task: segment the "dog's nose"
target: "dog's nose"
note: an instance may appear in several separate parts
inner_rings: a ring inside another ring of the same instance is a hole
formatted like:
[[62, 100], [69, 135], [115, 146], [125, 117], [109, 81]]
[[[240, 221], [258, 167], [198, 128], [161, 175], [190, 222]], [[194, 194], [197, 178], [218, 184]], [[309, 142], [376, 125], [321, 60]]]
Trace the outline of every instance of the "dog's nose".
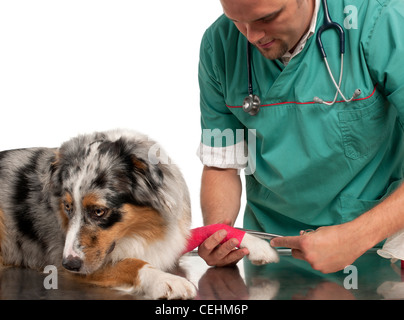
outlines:
[[78, 257], [74, 257], [71, 255], [70, 254], [67, 258], [63, 258], [62, 264], [64, 268], [65, 268], [70, 271], [76, 271], [76, 272], [80, 270], [83, 261]]

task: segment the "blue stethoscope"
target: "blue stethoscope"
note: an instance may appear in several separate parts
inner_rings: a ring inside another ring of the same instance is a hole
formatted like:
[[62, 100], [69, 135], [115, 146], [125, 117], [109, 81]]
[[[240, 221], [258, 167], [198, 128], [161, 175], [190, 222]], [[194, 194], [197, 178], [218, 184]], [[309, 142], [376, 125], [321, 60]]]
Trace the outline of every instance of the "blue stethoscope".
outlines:
[[[322, 0], [324, 11], [324, 24], [318, 29], [316, 41], [331, 79], [337, 91], [332, 102], [327, 102], [318, 97], [314, 97], [313, 102], [319, 103], [331, 106], [336, 102], [338, 95], [340, 95], [347, 104], [357, 98], [361, 93], [361, 89], [356, 89], [353, 95], [350, 99], [346, 99], [341, 90], [341, 84], [343, 75], [345, 46], [345, 32], [341, 25], [333, 21], [330, 16], [328, 8], [327, 0]], [[329, 29], [334, 29], [338, 32], [340, 40], [341, 66], [340, 64], [340, 75], [338, 85], [330, 69], [325, 50], [321, 39], [322, 33]], [[247, 50], [248, 84], [248, 95], [243, 102], [243, 110], [253, 116], [259, 113], [261, 105], [261, 100], [257, 95], [253, 94], [251, 58], [251, 45], [249, 41], [247, 41]]]

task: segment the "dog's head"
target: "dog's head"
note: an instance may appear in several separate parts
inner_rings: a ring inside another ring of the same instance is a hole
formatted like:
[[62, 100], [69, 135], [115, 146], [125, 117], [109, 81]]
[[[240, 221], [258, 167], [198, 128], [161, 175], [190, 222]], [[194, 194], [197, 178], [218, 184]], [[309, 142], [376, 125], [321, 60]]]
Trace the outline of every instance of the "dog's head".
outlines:
[[158, 237], [166, 221], [159, 210], [162, 205], [160, 192], [164, 179], [164, 175], [159, 165], [150, 163], [147, 152], [149, 148], [148, 142], [143, 139], [135, 140], [122, 137], [115, 139], [110, 139], [103, 134], [95, 134], [90, 136], [82, 136], [72, 139], [61, 146], [58, 153], [57, 160], [54, 164], [54, 186], [58, 186], [57, 193], [59, 200], [59, 208], [63, 224], [66, 230], [66, 238], [63, 256], [63, 266], [68, 270], [83, 273], [92, 273], [101, 267], [107, 260], [108, 255], [114, 250], [117, 241], [122, 238], [135, 235], [145, 241]]

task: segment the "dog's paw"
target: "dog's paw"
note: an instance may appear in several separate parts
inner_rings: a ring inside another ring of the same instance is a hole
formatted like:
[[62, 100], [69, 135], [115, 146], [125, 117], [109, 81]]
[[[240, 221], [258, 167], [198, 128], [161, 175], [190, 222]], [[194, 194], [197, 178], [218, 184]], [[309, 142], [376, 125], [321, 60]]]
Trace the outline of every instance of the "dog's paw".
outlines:
[[167, 300], [176, 299], [181, 299], [185, 300], [188, 299], [192, 299], [196, 296], [197, 292], [195, 286], [189, 281], [185, 278], [161, 271], [161, 270], [149, 268], [147, 277], [143, 278], [142, 284], [143, 290], [147, 298], [154, 299], [169, 299]]
[[149, 293], [152, 299], [169, 299], [167, 300], [176, 299], [193, 299], [196, 295], [196, 290], [193, 284], [186, 279], [182, 277], [173, 275], [167, 273], [156, 280]]
[[246, 233], [240, 245], [241, 248], [247, 248], [249, 251], [248, 259], [255, 265], [259, 265], [271, 263], [275, 263], [279, 261], [279, 257], [277, 251], [271, 247], [268, 241], [260, 239], [256, 237]]

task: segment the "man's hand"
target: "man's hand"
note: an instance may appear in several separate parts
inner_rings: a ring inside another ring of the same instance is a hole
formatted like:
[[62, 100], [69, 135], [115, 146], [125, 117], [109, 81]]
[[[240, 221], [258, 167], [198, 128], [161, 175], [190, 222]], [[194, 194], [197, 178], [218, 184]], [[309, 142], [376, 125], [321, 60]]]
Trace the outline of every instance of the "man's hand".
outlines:
[[230, 268], [208, 268], [204, 275], [200, 279], [198, 285], [199, 298], [203, 300], [245, 300], [249, 298], [249, 291], [237, 267], [232, 267]]
[[235, 248], [239, 245], [238, 240], [233, 238], [229, 240], [221, 245], [220, 244], [225, 238], [227, 234], [227, 230], [219, 230], [212, 235], [208, 238], [200, 245], [198, 249], [198, 253], [206, 262], [210, 266], [224, 267], [225, 266], [233, 266], [245, 256], [249, 254], [249, 250], [245, 248], [239, 249]]
[[345, 224], [320, 228], [315, 231], [297, 236], [276, 238], [271, 241], [272, 247], [284, 247], [292, 249], [292, 256], [298, 259], [304, 260], [311, 264], [313, 269], [318, 270], [324, 273], [329, 273], [336, 272], [345, 268], [346, 266], [351, 264], [367, 250], [366, 243], [362, 242], [360, 238], [355, 237], [355, 231], [349, 223]]
[[[204, 166], [201, 185], [201, 206], [203, 217], [204, 225], [220, 223], [231, 225], [235, 223], [237, 217], [240, 210], [242, 187], [241, 180], [237, 169], [221, 169], [213, 167]], [[248, 249], [235, 249], [239, 241], [235, 239], [231, 239], [220, 245], [227, 234], [225, 230], [219, 230], [207, 239], [199, 246], [198, 253], [210, 266], [229, 266], [234, 265], [246, 255], [249, 254]]]

